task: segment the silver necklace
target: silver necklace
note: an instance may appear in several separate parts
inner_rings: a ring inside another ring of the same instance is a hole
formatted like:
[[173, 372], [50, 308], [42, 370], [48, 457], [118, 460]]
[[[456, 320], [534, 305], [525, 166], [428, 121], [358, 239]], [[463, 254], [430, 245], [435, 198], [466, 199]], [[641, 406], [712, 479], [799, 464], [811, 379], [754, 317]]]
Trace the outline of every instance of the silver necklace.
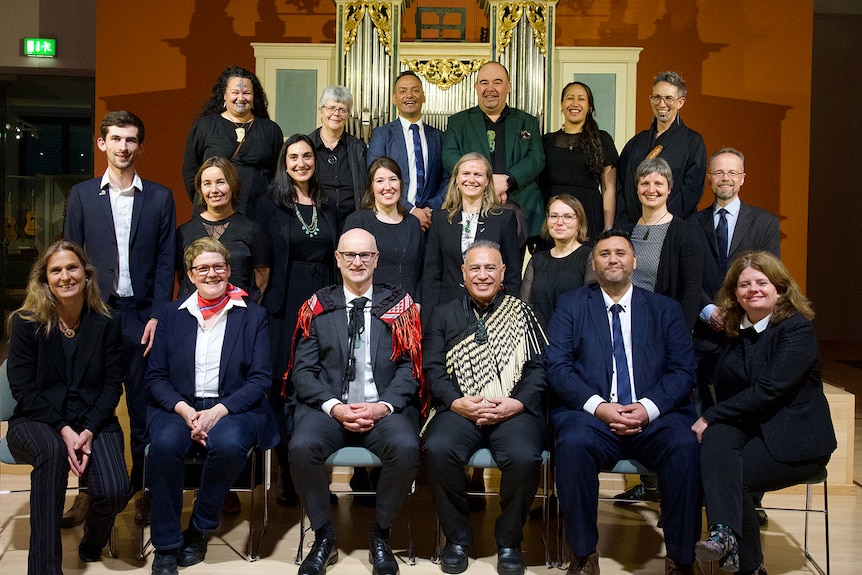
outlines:
[[312, 204], [312, 214], [311, 223], [307, 224], [304, 220], [298, 208], [299, 203], [294, 203], [294, 210], [297, 217], [305, 234], [310, 237], [314, 237], [318, 235], [319, 231], [318, 218], [318, 212], [315, 204]]

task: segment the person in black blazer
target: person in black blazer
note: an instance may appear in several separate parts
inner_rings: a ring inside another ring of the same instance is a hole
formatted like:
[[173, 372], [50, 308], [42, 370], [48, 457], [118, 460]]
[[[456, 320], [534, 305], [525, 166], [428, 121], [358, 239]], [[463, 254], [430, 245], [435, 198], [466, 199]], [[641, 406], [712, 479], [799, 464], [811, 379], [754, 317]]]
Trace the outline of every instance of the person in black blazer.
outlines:
[[[73, 186], [67, 202], [63, 236], [85, 248], [98, 271], [98, 284], [102, 298], [120, 319], [124, 341], [123, 362], [126, 399], [129, 415], [132, 462], [131, 483], [136, 492], [141, 489], [146, 433], [146, 408], [148, 397], [144, 383], [148, 355], [152, 346], [159, 309], [173, 298], [176, 212], [172, 191], [162, 185], [140, 178], [134, 167], [135, 160], [143, 153], [144, 127], [142, 120], [131, 112], [120, 111], [107, 114], [101, 124], [97, 145], [106, 155], [108, 165], [104, 176]], [[136, 519], [143, 519], [141, 507]]]
[[547, 375], [551, 398], [550, 418], [555, 440], [556, 484], [573, 558], [569, 573], [593, 575], [598, 573], [597, 537], [598, 473], [611, 468], [621, 458], [633, 457], [657, 473], [659, 487], [666, 496], [661, 504], [667, 554], [666, 573], [693, 573], [694, 546], [701, 532], [701, 507], [698, 442], [689, 429], [696, 417], [691, 397], [694, 386], [695, 362], [689, 330], [677, 302], [634, 286], [631, 277], [636, 264], [633, 247], [625, 231], [607, 230], [600, 235], [593, 250], [593, 265], [598, 281], [561, 296], [548, 328]]
[[9, 447], [16, 460], [31, 464], [30, 517], [31, 528], [28, 561], [28, 575], [62, 575], [60, 525], [69, 471], [87, 482], [92, 502], [79, 548], [79, 557], [86, 562], [98, 561], [103, 547], [107, 544], [115, 517], [125, 506], [132, 494], [125, 464], [122, 431], [115, 413], [122, 391], [122, 339], [119, 319], [112, 315], [100, 298], [96, 282], [96, 270], [82, 249], [72, 241], [60, 240], [46, 249], [31, 269], [24, 305], [9, 316], [8, 328], [11, 333], [7, 368], [12, 395], [17, 402], [8, 430]]
[[[219, 526], [224, 497], [245, 467], [250, 449], [255, 446], [261, 450], [272, 448], [278, 440], [278, 430], [267, 396], [271, 384], [268, 329], [265, 309], [246, 299], [247, 292], [228, 283], [231, 274], [229, 250], [212, 237], [195, 240], [185, 251], [184, 258], [188, 278], [197, 288], [189, 297], [166, 306], [159, 323], [147, 378], [151, 400], [147, 409], [148, 430], [151, 441], [147, 458], [148, 487], [152, 495], [151, 518], [152, 543], [156, 550], [152, 571], [153, 575], [176, 575], [178, 566], [191, 566], [203, 560], [207, 549], [207, 535]], [[205, 457], [196, 499], [187, 529], [182, 532], [180, 522], [186, 455], [200, 452]]]
[[[443, 131], [422, 122], [422, 108], [425, 101], [425, 96], [421, 80], [414, 72], [408, 70], [401, 73], [396, 81], [392, 101], [398, 111], [399, 117], [389, 123], [379, 126], [372, 131], [366, 156], [367, 167], [380, 156], [391, 157], [399, 166], [403, 176], [403, 188], [402, 201], [409, 212], [418, 218], [424, 232], [430, 225], [432, 211], [440, 208], [445, 197], [449, 179], [442, 166]], [[422, 151], [422, 185], [417, 181], [416, 138]], [[416, 125], [415, 136], [412, 126]]]
[[466, 249], [473, 241], [488, 240], [499, 244], [502, 257], [508, 271], [503, 281], [507, 294], [518, 296], [520, 290], [522, 261], [517, 232], [518, 227], [515, 211], [500, 204], [494, 189], [492, 168], [487, 159], [479, 153], [467, 153], [455, 165], [450, 180], [446, 198], [441, 209], [434, 212], [427, 240], [422, 285], [423, 320], [438, 305], [463, 296], [463, 291], [461, 267]]
[[340, 239], [336, 258], [344, 284], [321, 289], [299, 311], [295, 352], [289, 375], [297, 396], [295, 429], [289, 445], [290, 467], [294, 482], [315, 533], [315, 542], [299, 569], [299, 575], [321, 575], [339, 558], [331, 518], [328, 471], [323, 463], [333, 452], [347, 445], [360, 445], [372, 451], [382, 460], [383, 466], [377, 488], [376, 509], [369, 553], [373, 575], [397, 575], [398, 565], [387, 542], [391, 525], [398, 516], [410, 490], [419, 463], [418, 413], [415, 407], [421, 374], [421, 332], [417, 310], [409, 294], [391, 286], [372, 284], [378, 257], [376, 241], [369, 232], [359, 228], [346, 231]]
[[727, 340], [721, 350], [715, 373], [716, 404], [705, 411], [692, 427], [701, 443], [701, 468], [709, 528], [708, 538], [697, 544], [696, 553], [701, 561], [718, 561], [723, 569], [748, 574], [765, 574], [754, 493], [779, 489], [799, 483], [824, 469], [837, 445], [821, 377], [822, 365], [813, 324], [813, 310], [784, 265], [774, 255], [761, 251], [744, 253], [732, 263], [718, 296], [718, 303], [724, 318]]

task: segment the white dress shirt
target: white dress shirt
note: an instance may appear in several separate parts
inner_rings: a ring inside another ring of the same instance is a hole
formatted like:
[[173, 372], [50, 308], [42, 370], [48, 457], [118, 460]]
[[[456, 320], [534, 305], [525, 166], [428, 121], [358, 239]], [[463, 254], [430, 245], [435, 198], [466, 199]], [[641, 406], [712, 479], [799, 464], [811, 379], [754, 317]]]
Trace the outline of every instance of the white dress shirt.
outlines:
[[421, 119], [415, 122], [411, 122], [399, 116], [399, 120], [401, 124], [406, 146], [409, 169], [409, 180], [407, 190], [401, 190], [407, 201], [415, 205], [417, 190], [416, 164], [413, 134], [410, 128], [411, 124], [414, 123], [418, 125], [423, 154], [423, 158], [425, 169], [425, 180], [427, 184], [428, 172], [428, 146], [424, 129], [424, 124]]
[[108, 191], [110, 200], [118, 251], [118, 259], [117, 276], [114, 280], [114, 291], [118, 297], [130, 297], [134, 295], [131, 280], [129, 259], [132, 217], [134, 202], [134, 193], [142, 191], [142, 181], [136, 172], [131, 188], [122, 190], [112, 184], [107, 169], [101, 180], [100, 189]]

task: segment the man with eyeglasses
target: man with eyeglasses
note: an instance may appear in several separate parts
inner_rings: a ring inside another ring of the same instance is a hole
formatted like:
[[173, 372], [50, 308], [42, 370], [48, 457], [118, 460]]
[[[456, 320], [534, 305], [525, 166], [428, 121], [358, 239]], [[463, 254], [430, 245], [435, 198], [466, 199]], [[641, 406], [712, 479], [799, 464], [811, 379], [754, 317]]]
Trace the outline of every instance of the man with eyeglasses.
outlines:
[[478, 105], [453, 115], [449, 119], [443, 142], [443, 168], [451, 173], [456, 163], [469, 151], [483, 154], [492, 164], [494, 190], [503, 203], [508, 200], [520, 208], [527, 227], [520, 236], [522, 240], [540, 234], [544, 216], [543, 199], [536, 180], [544, 166], [545, 159], [538, 119], [521, 110], [508, 106], [507, 101], [511, 86], [508, 72], [504, 66], [496, 62], [488, 62], [478, 70], [474, 87], [478, 98]]
[[423, 230], [427, 230], [430, 225], [432, 210], [440, 208], [444, 199], [449, 179], [444, 173], [441, 156], [443, 139], [443, 131], [422, 122], [422, 110], [425, 100], [422, 82], [414, 72], [408, 70], [400, 74], [396, 80], [392, 101], [398, 111], [398, 119], [373, 129], [366, 157], [368, 167], [379, 156], [391, 157], [400, 166], [403, 176], [402, 201], [410, 213], [417, 217]]
[[338, 560], [335, 530], [331, 520], [329, 479], [324, 461], [339, 448], [350, 445], [364, 446], [379, 457], [384, 464], [377, 487], [375, 519], [370, 536], [369, 558], [373, 575], [395, 575], [400, 571], [388, 542], [391, 526], [399, 514], [414, 481], [419, 460], [417, 392], [421, 375], [421, 335], [418, 310], [409, 294], [393, 287], [373, 284], [373, 275], [379, 256], [375, 238], [365, 230], [357, 228], [346, 232], [341, 236], [335, 256], [344, 283], [319, 290], [300, 308], [294, 354], [286, 376], [291, 378], [297, 397], [295, 426], [289, 447], [292, 477], [315, 534], [314, 544], [299, 568], [298, 575], [321, 575]]
[[353, 104], [353, 95], [345, 86], [327, 86], [320, 97], [318, 112], [321, 126], [308, 135], [314, 144], [316, 160], [316, 172], [325, 195], [336, 209], [338, 232], [342, 230], [348, 215], [360, 209], [366, 178], [366, 144], [346, 131]]
[[672, 170], [674, 185], [667, 202], [669, 212], [678, 217], [686, 219], [693, 215], [703, 194], [707, 160], [704, 141], [700, 134], [684, 125], [679, 113], [686, 101], [686, 83], [678, 73], [671, 71], [664, 71], [655, 76], [649, 100], [654, 117], [650, 128], [637, 134], [628, 141], [620, 154], [617, 172], [617, 211], [615, 225], [622, 228], [625, 223], [636, 224], [642, 213], [641, 204], [637, 196], [637, 179], [635, 175], [637, 167], [644, 159], [660, 157], [668, 162]]
[[711, 397], [706, 387], [710, 377], [724, 329], [724, 321], [717, 307], [713, 302], [724, 280], [728, 266], [743, 252], [754, 250], [767, 251], [780, 258], [780, 232], [778, 218], [765, 210], [743, 203], [738, 196], [745, 179], [743, 152], [726, 146], [711, 155], [708, 181], [714, 194], [714, 204], [696, 214], [697, 228], [705, 258], [699, 319], [694, 330], [695, 349], [699, 365], [699, 398], [704, 408], [711, 405]]

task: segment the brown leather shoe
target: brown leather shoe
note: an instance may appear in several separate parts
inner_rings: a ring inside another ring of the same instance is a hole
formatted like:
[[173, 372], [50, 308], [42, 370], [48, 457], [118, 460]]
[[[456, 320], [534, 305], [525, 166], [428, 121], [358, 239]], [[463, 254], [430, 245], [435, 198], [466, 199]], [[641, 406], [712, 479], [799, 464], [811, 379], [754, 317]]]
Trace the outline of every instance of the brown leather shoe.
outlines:
[[671, 558], [667, 557], [665, 559], [665, 571], [666, 575], [694, 575], [693, 564], [681, 565], [683, 564], [676, 564]]
[[79, 492], [76, 497], [71, 507], [65, 511], [61, 519], [60, 526], [63, 528], [69, 528], [77, 526], [84, 522], [90, 510], [91, 504], [91, 499], [89, 494], [85, 492]]
[[573, 555], [570, 565], [567, 571], [567, 575], [599, 575], [600, 571], [599, 566], [599, 557], [597, 552], [584, 557]]

